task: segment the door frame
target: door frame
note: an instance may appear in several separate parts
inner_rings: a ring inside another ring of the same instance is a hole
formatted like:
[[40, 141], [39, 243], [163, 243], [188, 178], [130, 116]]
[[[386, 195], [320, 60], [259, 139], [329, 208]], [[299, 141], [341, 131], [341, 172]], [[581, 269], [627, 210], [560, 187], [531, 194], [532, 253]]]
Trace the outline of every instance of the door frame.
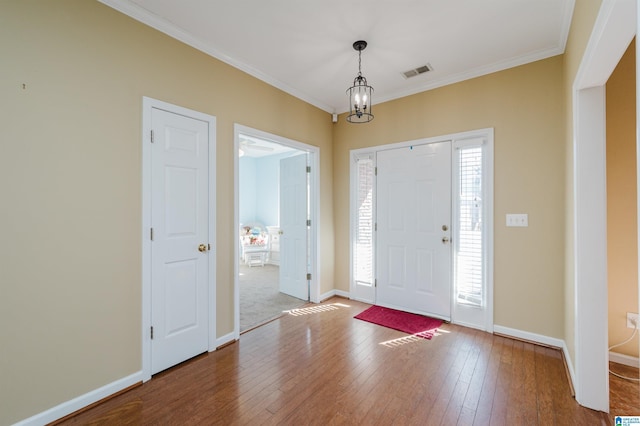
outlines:
[[211, 248], [208, 255], [208, 326], [208, 352], [216, 350], [216, 201], [216, 117], [190, 109], [175, 105], [145, 96], [143, 100], [142, 123], [142, 230], [141, 234], [142, 254], [142, 290], [141, 294], [142, 308], [142, 327], [141, 331], [142, 343], [142, 379], [144, 383], [151, 378], [151, 339], [150, 334], [152, 307], [151, 302], [151, 275], [152, 271], [151, 258], [152, 245], [150, 237], [151, 221], [151, 196], [152, 186], [151, 147], [152, 109], [158, 109], [207, 122], [209, 129], [208, 183], [209, 187], [208, 237]]
[[237, 238], [239, 227], [239, 156], [240, 140], [239, 135], [243, 134], [300, 150], [308, 153], [311, 170], [309, 177], [310, 182], [309, 187], [310, 210], [309, 214], [311, 222], [309, 237], [309, 254], [311, 279], [309, 285], [309, 291], [310, 301], [314, 303], [320, 303], [320, 244], [318, 236], [320, 235], [320, 211], [319, 200], [320, 194], [319, 163], [320, 148], [243, 125], [234, 123], [234, 225], [233, 231], [234, 271], [234, 338], [239, 340], [240, 334], [240, 311], [239, 276], [239, 238]]
[[[605, 412], [609, 411], [607, 270], [606, 189], [606, 83], [637, 31], [640, 11], [635, 0], [603, 0], [572, 87], [573, 103], [573, 125], [574, 131], [572, 143], [573, 155], [573, 228], [570, 242], [573, 248], [573, 275], [571, 283], [573, 292], [571, 303], [573, 318], [566, 321], [565, 329], [574, 333], [574, 365], [568, 363], [569, 371], [574, 383], [576, 400], [583, 406]], [[640, 118], [638, 104], [640, 85], [637, 85], [636, 99], [637, 113]], [[640, 58], [637, 54], [636, 65], [640, 65]], [[640, 48], [640, 43], [636, 43], [636, 53]]]
[[[494, 212], [493, 203], [494, 183], [493, 179], [494, 167], [493, 161], [494, 153], [494, 128], [485, 128], [475, 130], [383, 145], [357, 149], [350, 151], [350, 229], [349, 274], [350, 296], [355, 293], [355, 283], [353, 273], [354, 250], [355, 244], [355, 218], [357, 207], [357, 202], [355, 198], [356, 172], [354, 165], [357, 157], [369, 153], [374, 154], [374, 167], [376, 167], [375, 160], [375, 154], [379, 151], [447, 141], [451, 142], [452, 153], [459, 142], [466, 140], [482, 138], [486, 141], [486, 165], [487, 169], [484, 181], [487, 199], [485, 201], [485, 246], [486, 266], [485, 272], [486, 286], [486, 310], [484, 314], [484, 331], [493, 332], [494, 324], [494, 303], [493, 299], [494, 289], [493, 275], [494, 259]], [[453, 305], [455, 299], [454, 270], [453, 254], [452, 252], [451, 272], [451, 302]], [[378, 267], [375, 263], [377, 256], [377, 239], [374, 233], [374, 281], [376, 277]], [[456, 323], [453, 306], [451, 312], [451, 322]], [[374, 183], [374, 206], [377, 202], [376, 189]], [[455, 196], [452, 180], [452, 205]], [[377, 205], [374, 209], [374, 221], [376, 218]], [[375, 304], [376, 296], [375, 286], [373, 298]], [[454, 212], [452, 208], [452, 227]], [[452, 169], [452, 175], [457, 170]]]

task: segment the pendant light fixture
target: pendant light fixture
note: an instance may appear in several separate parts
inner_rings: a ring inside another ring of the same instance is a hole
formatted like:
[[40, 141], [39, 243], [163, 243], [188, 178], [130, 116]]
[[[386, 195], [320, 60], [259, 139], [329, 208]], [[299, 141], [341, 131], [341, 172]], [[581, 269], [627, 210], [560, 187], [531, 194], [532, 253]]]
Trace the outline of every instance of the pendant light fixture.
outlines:
[[358, 73], [353, 82], [353, 86], [346, 90], [349, 100], [349, 114], [346, 119], [351, 123], [366, 123], [372, 121], [374, 117], [372, 113], [372, 104], [371, 104], [373, 88], [367, 84], [367, 79], [361, 74], [361, 53], [368, 46], [366, 41], [361, 40], [353, 43], [353, 47], [358, 53]]

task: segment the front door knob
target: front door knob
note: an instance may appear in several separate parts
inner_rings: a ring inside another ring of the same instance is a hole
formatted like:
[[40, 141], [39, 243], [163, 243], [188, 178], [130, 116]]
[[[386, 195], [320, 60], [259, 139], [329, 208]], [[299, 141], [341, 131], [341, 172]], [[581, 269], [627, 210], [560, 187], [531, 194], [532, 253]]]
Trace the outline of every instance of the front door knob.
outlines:
[[206, 252], [207, 250], [208, 249], [206, 244], [201, 244], [198, 246], [198, 250], [201, 252]]

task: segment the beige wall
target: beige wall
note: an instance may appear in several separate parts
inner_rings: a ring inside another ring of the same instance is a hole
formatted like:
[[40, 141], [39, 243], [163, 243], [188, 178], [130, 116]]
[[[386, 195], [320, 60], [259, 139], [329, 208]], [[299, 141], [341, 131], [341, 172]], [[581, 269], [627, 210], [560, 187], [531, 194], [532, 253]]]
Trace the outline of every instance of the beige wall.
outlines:
[[[636, 65], [635, 42], [632, 42], [606, 84], [607, 138], [606, 152], [607, 162], [607, 241], [609, 325], [609, 345], [621, 343], [629, 338], [633, 330], [626, 328], [626, 312], [638, 312], [638, 261], [637, 238], [637, 196], [636, 173]], [[638, 341], [637, 337], [625, 345], [614, 349], [614, 351], [630, 356], [638, 357]]]
[[0, 101], [2, 154], [0, 160], [2, 242], [0, 254], [0, 424], [8, 424], [33, 415], [141, 370], [141, 146], [142, 96], [147, 96], [217, 116], [217, 336], [233, 331], [233, 245], [237, 232], [233, 228], [233, 124], [238, 123], [320, 147], [321, 204], [321, 290], [333, 289], [332, 125], [330, 115], [131, 19], [95, 1], [4, 0], [0, 4]]
[[573, 84], [583, 56], [601, 4], [601, 0], [581, 0], [575, 2], [574, 13], [563, 59], [563, 96], [564, 110], [563, 119], [565, 127], [565, 132], [563, 141], [565, 152], [565, 174], [564, 178], [565, 190], [565, 214], [564, 219], [566, 224], [564, 238], [565, 244], [564, 261], [565, 265], [564, 288], [564, 339], [573, 365], [575, 365], [575, 293], [574, 254], [573, 245], [575, 224], [573, 218], [575, 213], [573, 201], [574, 186], [573, 175]]
[[[147, 96], [217, 116], [217, 233], [218, 337], [231, 332], [233, 324], [233, 179], [233, 124], [238, 123], [320, 147], [321, 181], [321, 291], [348, 290], [348, 157], [351, 149], [491, 127], [495, 128], [495, 324], [567, 340], [570, 353], [574, 358], [572, 218], [572, 131], [571, 86], [600, 5], [600, 0], [578, 0], [565, 55], [375, 106], [376, 120], [365, 126], [332, 124], [327, 114], [98, 3], [81, 0], [6, 0], [0, 3], [0, 100], [2, 153], [0, 160], [2, 242], [0, 260], [0, 424], [13, 423], [140, 370], [141, 273], [141, 99]], [[530, 228], [505, 228], [505, 213], [529, 213]]]
[[[565, 165], [562, 70], [563, 58], [559, 56], [512, 69], [374, 106], [375, 120], [367, 125], [348, 125], [341, 116], [334, 133], [334, 190], [336, 242], [336, 288], [347, 291], [349, 284], [349, 219], [345, 213], [349, 208], [349, 150], [490, 127], [495, 128], [495, 203], [494, 207], [495, 235], [494, 284], [495, 324], [563, 339], [564, 305], [564, 230]], [[505, 228], [505, 213], [529, 213], [529, 228]]]

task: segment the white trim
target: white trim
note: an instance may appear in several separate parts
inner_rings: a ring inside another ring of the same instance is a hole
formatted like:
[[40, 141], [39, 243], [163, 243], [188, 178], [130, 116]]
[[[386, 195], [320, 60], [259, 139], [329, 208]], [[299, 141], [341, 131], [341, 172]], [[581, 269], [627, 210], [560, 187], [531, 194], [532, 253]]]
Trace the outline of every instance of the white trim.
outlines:
[[609, 361], [624, 365], [633, 367], [638, 368], [640, 367], [640, 359], [637, 357], [630, 356], [611, 351], [609, 353]]
[[580, 404], [592, 409], [608, 412], [609, 405], [607, 335], [608, 331], [606, 236], [606, 181], [605, 84], [636, 32], [637, 23], [636, 0], [603, 0], [573, 86], [573, 107], [574, 203], [574, 272], [575, 382], [576, 399]]
[[607, 81], [635, 35], [636, 29], [636, 24], [635, 20], [636, 10], [635, 0], [603, 0], [587, 46], [574, 81], [574, 90], [578, 90], [605, 85]]
[[235, 332], [231, 332], [218, 338], [216, 341], [216, 347], [219, 347], [228, 344], [228, 343], [236, 341], [237, 339]]
[[563, 341], [562, 349], [564, 357], [565, 362], [569, 373], [569, 378], [571, 382], [572, 387], [575, 391], [576, 379], [575, 371], [574, 367], [573, 362], [570, 356], [568, 348], [565, 341]]
[[[311, 203], [310, 210], [310, 219], [312, 224], [310, 234], [310, 256], [311, 262], [310, 301], [314, 303], [320, 303], [320, 237], [321, 233], [320, 212], [320, 148], [312, 145], [307, 144], [236, 123], [234, 129], [234, 230], [239, 229], [239, 154], [240, 142], [239, 135], [243, 134], [300, 150], [309, 153], [311, 169], [310, 178], [310, 197]], [[240, 338], [239, 309], [240, 305], [239, 286], [239, 238], [233, 238], [234, 242], [234, 333], [236, 339]]]
[[547, 336], [511, 328], [495, 325], [494, 328], [494, 333], [496, 333], [510, 337], [535, 343], [560, 349], [562, 351], [568, 372], [571, 385], [575, 388], [576, 379], [575, 378], [575, 371], [568, 349], [564, 340]]
[[565, 345], [564, 340], [547, 336], [526, 331], [520, 330], [498, 325], [494, 325], [494, 332], [503, 335], [544, 345], [560, 349], [562, 349]]
[[328, 292], [321, 294], [319, 298], [320, 302], [318, 303], [321, 303], [332, 297], [336, 296], [343, 297], [349, 299], [350, 299], [350, 294], [351, 293], [340, 290], [335, 290], [335, 289]]
[[14, 426], [18, 426], [45, 425], [62, 418], [79, 410], [91, 404], [95, 403], [142, 381], [143, 377], [142, 371], [137, 372], [122, 378], [103, 386], [53, 407], [26, 419], [17, 422]]
[[604, 107], [605, 103], [604, 86], [577, 91], [574, 97], [575, 112], [574, 155], [574, 199], [575, 211], [574, 234], [575, 260], [575, 333], [576, 400], [582, 405], [596, 410], [608, 412], [609, 395], [607, 367], [607, 302], [608, 294], [607, 290], [606, 207], [605, 112]]
[[208, 256], [209, 262], [208, 305], [209, 320], [208, 351], [216, 350], [216, 259], [217, 255], [216, 244], [216, 117], [148, 97], [143, 97], [142, 152], [142, 228], [141, 232], [142, 248], [142, 380], [146, 382], [151, 378], [151, 341], [149, 333], [151, 325], [151, 242], [149, 236], [149, 231], [152, 225], [151, 216], [151, 152], [150, 137], [152, 122], [152, 109], [155, 108], [208, 122], [209, 155], [209, 242], [212, 246]]

